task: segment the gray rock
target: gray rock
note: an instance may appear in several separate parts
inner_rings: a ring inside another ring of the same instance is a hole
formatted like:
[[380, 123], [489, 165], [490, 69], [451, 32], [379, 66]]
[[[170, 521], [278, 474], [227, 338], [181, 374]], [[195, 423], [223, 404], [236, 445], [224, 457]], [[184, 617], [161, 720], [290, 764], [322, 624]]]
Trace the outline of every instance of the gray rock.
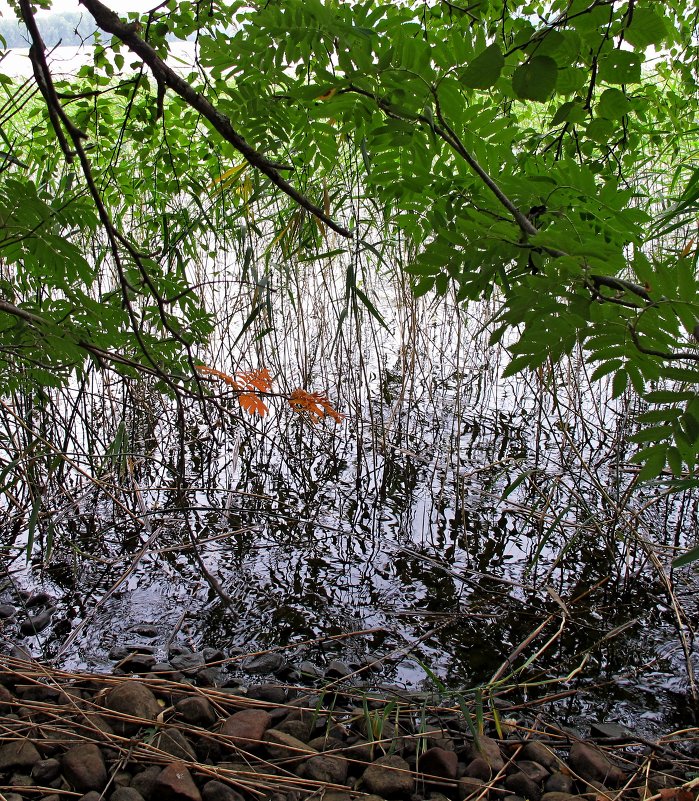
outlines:
[[226, 658], [224, 653], [219, 649], [207, 646], [202, 649], [202, 653], [204, 657], [206, 664], [217, 663], [224, 661]]
[[329, 663], [324, 674], [326, 678], [344, 678], [350, 675], [354, 672], [346, 663], [338, 660], [334, 660]]
[[285, 732], [272, 728], [266, 730], [263, 737], [265, 745], [265, 750], [271, 759], [302, 759], [317, 752], [308, 745], [299, 739]]
[[196, 682], [198, 686], [215, 687], [220, 687], [228, 680], [228, 676], [220, 669], [216, 667], [205, 667], [196, 671]]
[[609, 739], [619, 739], [621, 740], [629, 738], [631, 735], [630, 731], [622, 725], [612, 722], [607, 723], [603, 722], [593, 722], [590, 726], [590, 730], [591, 736]]
[[408, 764], [402, 757], [395, 755], [388, 755], [380, 758], [368, 765], [362, 777], [362, 783], [370, 793], [378, 795], [385, 799], [401, 796], [409, 797], [413, 793], [414, 780]]
[[273, 673], [278, 670], [284, 665], [285, 661], [284, 657], [280, 654], [275, 652], [268, 652], [250, 656], [243, 660], [242, 667], [247, 673], [255, 673], [264, 675]]
[[150, 639], [157, 637], [159, 632], [156, 626], [149, 624], [140, 624], [131, 628], [131, 631], [134, 633], [144, 637]]
[[139, 720], [126, 720], [122, 718], [112, 717], [109, 722], [115, 733], [126, 736], [130, 736], [138, 731], [142, 725], [147, 725], [157, 717], [160, 712], [160, 708], [154, 694], [143, 684], [136, 681], [125, 681], [112, 688], [105, 697], [105, 707], [113, 712], [129, 716]]
[[298, 670], [300, 673], [303, 680], [308, 680], [312, 681], [323, 676], [322, 670], [313, 663], [307, 660], [304, 660], [298, 666]]
[[4, 619], [8, 619], [14, 615], [16, 611], [15, 607], [9, 604], [0, 604], [0, 618]]
[[106, 785], [108, 779], [104, 757], [99, 747], [92, 743], [84, 743], [72, 747], [61, 758], [63, 774], [69, 783], [77, 790], [81, 792], [87, 792], [91, 790], [101, 791]]
[[153, 798], [159, 801], [202, 801], [202, 797], [192, 778], [188, 768], [182, 763], [171, 763], [161, 771], [155, 780], [153, 787]]
[[16, 768], [32, 768], [35, 764], [41, 760], [41, 756], [33, 743], [27, 739], [23, 739], [0, 746], [0, 770], [4, 771]]
[[112, 647], [109, 652], [108, 656], [110, 660], [119, 661], [134, 653], [148, 654], [155, 655], [155, 649], [153, 646], [149, 646], [136, 644], [127, 644]]
[[243, 796], [228, 785], [216, 780], [210, 780], [202, 788], [202, 795], [203, 801], [244, 801]]

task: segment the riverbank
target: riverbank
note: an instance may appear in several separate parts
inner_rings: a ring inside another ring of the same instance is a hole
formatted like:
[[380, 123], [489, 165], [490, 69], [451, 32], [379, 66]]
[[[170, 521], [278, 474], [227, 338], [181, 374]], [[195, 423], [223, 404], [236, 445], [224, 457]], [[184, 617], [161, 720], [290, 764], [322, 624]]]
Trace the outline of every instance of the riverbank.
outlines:
[[541, 801], [571, 801], [575, 798], [694, 801], [699, 785], [699, 729], [686, 729], [649, 742], [616, 725], [595, 724], [585, 733], [555, 725], [543, 712], [513, 706], [487, 709], [465, 700], [447, 704], [422, 694], [410, 695], [386, 687], [360, 692], [343, 686], [342, 678], [313, 689], [300, 684], [253, 681], [229, 686], [208, 686], [219, 664], [185, 668], [190, 674], [173, 680], [164, 672], [124, 675], [71, 674], [10, 657], [3, 659], [0, 680], [0, 790], [4, 801], [75, 799], [121, 801], [298, 801], [318, 797], [330, 801], [350, 801], [360, 798], [453, 801], [484, 798]]

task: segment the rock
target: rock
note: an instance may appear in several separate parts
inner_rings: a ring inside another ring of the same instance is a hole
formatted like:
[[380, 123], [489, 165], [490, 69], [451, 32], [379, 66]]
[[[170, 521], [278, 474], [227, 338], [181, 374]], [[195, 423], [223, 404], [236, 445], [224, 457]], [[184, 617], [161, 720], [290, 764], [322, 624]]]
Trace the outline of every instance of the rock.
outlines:
[[547, 792], [542, 795], [540, 801], [581, 801], [582, 796], [570, 794], [565, 792]]
[[511, 792], [530, 801], [540, 801], [542, 793], [541, 787], [522, 771], [518, 771], [507, 776], [504, 782], [504, 787]]
[[169, 661], [172, 667], [186, 675], [192, 676], [205, 667], [206, 662], [204, 656], [201, 652], [190, 652], [172, 656]]
[[190, 772], [183, 763], [173, 763], [166, 766], [159, 774], [155, 780], [153, 787], [153, 798], [159, 801], [202, 801], [202, 797], [191, 776]]
[[177, 728], [171, 727], [167, 727], [158, 733], [152, 742], [155, 747], [181, 761], [196, 761], [196, 755], [193, 747], [184, 735]]
[[457, 795], [458, 801], [464, 801], [469, 798], [480, 796], [484, 793], [484, 789], [488, 785], [480, 779], [471, 777], [465, 777], [460, 779], [459, 780], [457, 786]]
[[287, 718], [274, 726], [278, 731], [282, 731], [302, 741], [306, 742], [309, 740], [314, 728], [314, 721], [309, 717], [303, 720], [299, 719], [290, 719]]
[[16, 768], [32, 768], [37, 762], [41, 761], [41, 756], [32, 742], [27, 739], [22, 739], [17, 741], [0, 746], [0, 771], [5, 771]]
[[15, 607], [9, 604], [0, 604], [0, 618], [4, 619], [8, 619], [14, 615], [16, 611]]
[[119, 787], [113, 792], [109, 798], [109, 801], [144, 801], [143, 795], [134, 788], [126, 786], [124, 787]]
[[156, 626], [149, 624], [140, 624], [133, 627], [129, 630], [136, 634], [144, 637], [150, 639], [157, 637], [159, 632]]
[[213, 667], [206, 667], [199, 669], [196, 673], [196, 682], [198, 686], [215, 687], [221, 686], [226, 682], [228, 677], [219, 668]]
[[332, 756], [324, 754], [320, 754], [311, 758], [300, 766], [297, 772], [300, 777], [326, 783], [341, 784], [345, 783], [348, 773], [348, 764], [345, 758], [338, 756]]
[[236, 746], [243, 748], [258, 745], [262, 742], [265, 731], [271, 726], [272, 718], [268, 713], [260, 709], [244, 709], [227, 718], [222, 727], [220, 733], [225, 736], [231, 738]]
[[261, 700], [276, 704], [283, 704], [287, 699], [287, 692], [285, 688], [274, 684], [249, 685], [247, 694], [249, 698], [256, 700]]
[[424, 752], [418, 760], [418, 771], [428, 776], [432, 776], [454, 780], [457, 776], [458, 758], [455, 752], [444, 749], [440, 747], [433, 747]]
[[526, 743], [518, 756], [518, 760], [528, 760], [533, 761], [543, 766], [552, 772], [559, 770], [561, 762], [552, 749], [540, 742], [535, 740], [531, 740]]
[[326, 678], [344, 678], [350, 675], [354, 672], [346, 663], [338, 660], [334, 660], [329, 663], [324, 674]]
[[156, 661], [155, 655], [135, 652], [130, 653], [117, 664], [116, 668], [126, 673], [145, 673], [150, 672]]
[[206, 646], [201, 650], [207, 665], [226, 661], [226, 656], [220, 649], [208, 646]]
[[609, 787], [616, 788], [622, 785], [625, 779], [625, 774], [618, 767], [613, 764], [603, 752], [585, 743], [576, 742], [571, 747], [568, 762], [569, 767], [584, 780], [600, 782]]
[[489, 763], [483, 757], [477, 757], [469, 762], [465, 769], [465, 777], [474, 778], [484, 781], [488, 781], [493, 777], [493, 772]]
[[161, 768], [154, 765], [148, 767], [133, 776], [131, 783], [131, 787], [137, 790], [143, 797], [147, 801], [152, 798], [155, 781], [160, 774]]
[[264, 675], [273, 673], [281, 668], [285, 662], [284, 658], [281, 654], [274, 652], [268, 652], [250, 656], [243, 660], [242, 667], [247, 673], [255, 673]]
[[207, 699], [200, 696], [193, 696], [182, 699], [175, 704], [175, 709], [178, 714], [183, 720], [196, 726], [207, 727], [213, 725], [217, 718], [215, 710], [211, 703]]
[[544, 785], [545, 794], [555, 792], [567, 794], [571, 793], [573, 786], [573, 778], [568, 774], [560, 771], [556, 771], [549, 776]]
[[16, 699], [10, 691], [4, 686], [0, 684], [0, 714], [6, 714], [10, 712], [12, 707], [13, 702], [16, 702]]
[[494, 774], [500, 771], [504, 766], [504, 762], [498, 745], [495, 740], [485, 735], [476, 735], [471, 748], [472, 756], [475, 759], [481, 757], [487, 762]]
[[375, 794], [385, 799], [401, 796], [409, 797], [413, 791], [414, 780], [408, 764], [402, 757], [395, 755], [381, 757], [368, 765], [362, 777], [362, 783], [370, 793]]
[[[345, 750], [346, 744], [344, 740], [324, 734], [323, 735], [316, 737], [308, 742], [308, 747], [316, 752]], [[353, 757], [355, 755], [350, 750], [349, 756]], [[365, 761], [372, 761], [370, 759]]]
[[81, 792], [87, 792], [91, 790], [101, 791], [106, 785], [108, 779], [104, 757], [99, 747], [92, 743], [84, 743], [72, 747], [61, 758], [63, 774], [69, 783], [77, 790]]
[[535, 761], [527, 760], [520, 760], [516, 762], [516, 767], [529, 777], [534, 782], [539, 785], [543, 784], [550, 774], [548, 770], [542, 765]]
[[303, 758], [311, 754], [317, 753], [315, 749], [310, 748], [307, 744], [287, 733], [273, 728], [266, 730], [263, 737], [265, 744], [265, 749], [270, 758], [275, 759]]
[[26, 684], [28, 685], [16, 684], [15, 691], [17, 695], [26, 701], [35, 701], [45, 703], [56, 703], [63, 704], [69, 699], [61, 688], [40, 683]]
[[55, 608], [50, 607], [34, 615], [29, 615], [27, 619], [21, 622], [19, 628], [21, 633], [28, 636], [36, 635], [45, 629], [50, 625]]
[[[4, 801], [24, 801], [23, 797], [17, 793], [11, 792], [5, 792], [1, 795]], [[46, 801], [43, 798], [42, 801]], [[58, 798], [57, 801], [61, 801]]]
[[156, 719], [161, 710], [153, 693], [142, 683], [135, 681], [125, 681], [112, 688], [105, 697], [105, 707], [113, 712], [129, 716], [139, 720], [126, 720], [122, 718], [110, 718], [109, 722], [115, 733], [125, 736], [130, 736], [138, 731], [140, 727]]
[[203, 801], [244, 801], [243, 796], [228, 785], [216, 780], [212, 780], [204, 784], [201, 792]]
[[609, 739], [620, 739], [618, 740], [628, 739], [631, 735], [630, 731], [622, 725], [612, 722], [607, 723], [603, 722], [593, 722], [590, 726], [590, 730], [591, 736]]
[[43, 590], [38, 592], [34, 593], [26, 600], [25, 604], [27, 608], [36, 608], [42, 606], [54, 606], [57, 600]]
[[312, 681], [323, 676], [322, 670], [313, 663], [307, 660], [303, 660], [298, 666], [298, 671], [300, 672], [302, 680], [307, 681]]
[[59, 760], [54, 758], [50, 758], [41, 760], [35, 763], [31, 770], [31, 776], [35, 783], [40, 785], [49, 783], [58, 777], [61, 771], [61, 764]]
[[131, 654], [137, 653], [155, 655], [155, 649], [153, 646], [149, 646], [134, 644], [126, 644], [112, 647], [108, 654], [108, 658], [113, 661], [119, 661], [125, 658]]

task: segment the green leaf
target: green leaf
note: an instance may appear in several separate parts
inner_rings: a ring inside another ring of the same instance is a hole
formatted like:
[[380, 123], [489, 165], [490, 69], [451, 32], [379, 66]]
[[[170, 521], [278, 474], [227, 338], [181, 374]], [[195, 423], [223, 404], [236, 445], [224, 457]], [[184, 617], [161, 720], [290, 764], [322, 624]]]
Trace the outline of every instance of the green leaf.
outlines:
[[525, 100], [546, 101], [552, 93], [556, 85], [558, 68], [557, 64], [550, 56], [536, 56], [527, 62], [519, 66], [514, 72], [512, 79], [512, 86], [518, 98]]
[[667, 35], [667, 27], [665, 18], [654, 8], [640, 5], [633, 8], [633, 14], [630, 24], [624, 32], [624, 38], [637, 49], [644, 50], [650, 46], [661, 44]]
[[628, 113], [631, 107], [631, 103], [626, 96], [621, 90], [614, 88], [609, 88], [603, 92], [596, 107], [596, 112], [599, 117], [611, 120], [619, 120]]
[[673, 560], [672, 564], [673, 568], [681, 567], [691, 563], [699, 559], [699, 545], [698, 545]]
[[491, 44], [462, 70], [460, 77], [463, 84], [469, 88], [483, 90], [494, 86], [500, 76], [505, 62], [502, 52], [497, 44]]
[[636, 83], [641, 80], [641, 68], [643, 57], [638, 53], [615, 49], [602, 55], [599, 60], [598, 75], [599, 81], [611, 84], [619, 84]]

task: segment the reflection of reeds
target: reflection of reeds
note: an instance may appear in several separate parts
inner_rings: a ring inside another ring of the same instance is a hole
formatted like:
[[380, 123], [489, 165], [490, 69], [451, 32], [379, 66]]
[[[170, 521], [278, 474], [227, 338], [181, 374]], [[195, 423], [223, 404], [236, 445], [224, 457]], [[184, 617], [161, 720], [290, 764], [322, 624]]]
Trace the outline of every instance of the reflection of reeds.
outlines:
[[[690, 491], [677, 495], [638, 487], [626, 437], [640, 403], [629, 392], [611, 402], [606, 381], [591, 383], [582, 353], [528, 376], [501, 380], [508, 351], [488, 344], [489, 324], [497, 310], [497, 297], [464, 308], [453, 296], [415, 298], [401, 269], [411, 256], [373, 217], [370, 199], [358, 199], [356, 213], [367, 221], [367, 241], [346, 252], [305, 217], [289, 218], [286, 208], [260, 205], [239, 234], [210, 234], [220, 261], [192, 252], [186, 268], [217, 317], [217, 329], [201, 361], [227, 372], [268, 368], [282, 393], [299, 386], [324, 393], [349, 419], [336, 429], [309, 425], [279, 404], [263, 422], [240, 417], [234, 396], [172, 401], [157, 392], [151, 380], [120, 379], [90, 366], [76, 384], [37, 395], [18, 393], [0, 408], [0, 469], [5, 517], [0, 532], [11, 578], [19, 587], [44, 583], [81, 609], [71, 633], [42, 639], [48, 655], [67, 654], [128, 583], [156, 581], [191, 589], [192, 617], [204, 637], [206, 614], [219, 603], [228, 609], [216, 634], [248, 644], [240, 629], [226, 629], [227, 617], [258, 624], [264, 644], [277, 633], [265, 610], [322, 589], [327, 623], [350, 629], [351, 612], [390, 625], [406, 653], [418, 642], [417, 654], [455, 684], [486, 682], [523, 641], [531, 650], [517, 654], [523, 664], [535, 653], [543, 671], [569, 675], [591, 648], [608, 649], [605, 633], [619, 631], [649, 661], [649, 645], [635, 634], [631, 622], [648, 619], [660, 589], [670, 611], [661, 618], [677, 628], [687, 674], [692, 677], [692, 636], [683, 607], [691, 601], [691, 575], [668, 576], [663, 568], [676, 548], [686, 545], [697, 500]], [[474, 621], [501, 618], [482, 638], [495, 640], [491, 661], [473, 678], [464, 660], [448, 668], [450, 648], [471, 659], [455, 639], [462, 620], [472, 638], [480, 635]], [[549, 617], [552, 603], [557, 613], [574, 607], [565, 631], [543, 651], [529, 639]], [[444, 614], [451, 624], [422, 640], [426, 620]], [[517, 629], [506, 619], [522, 609], [528, 622]], [[181, 611], [174, 599], [165, 612], [174, 625]], [[348, 170], [347, 197], [358, 190]], [[613, 669], [622, 670], [620, 647]], [[324, 624], [319, 612], [308, 626]], [[618, 597], [632, 598], [627, 611]]]

